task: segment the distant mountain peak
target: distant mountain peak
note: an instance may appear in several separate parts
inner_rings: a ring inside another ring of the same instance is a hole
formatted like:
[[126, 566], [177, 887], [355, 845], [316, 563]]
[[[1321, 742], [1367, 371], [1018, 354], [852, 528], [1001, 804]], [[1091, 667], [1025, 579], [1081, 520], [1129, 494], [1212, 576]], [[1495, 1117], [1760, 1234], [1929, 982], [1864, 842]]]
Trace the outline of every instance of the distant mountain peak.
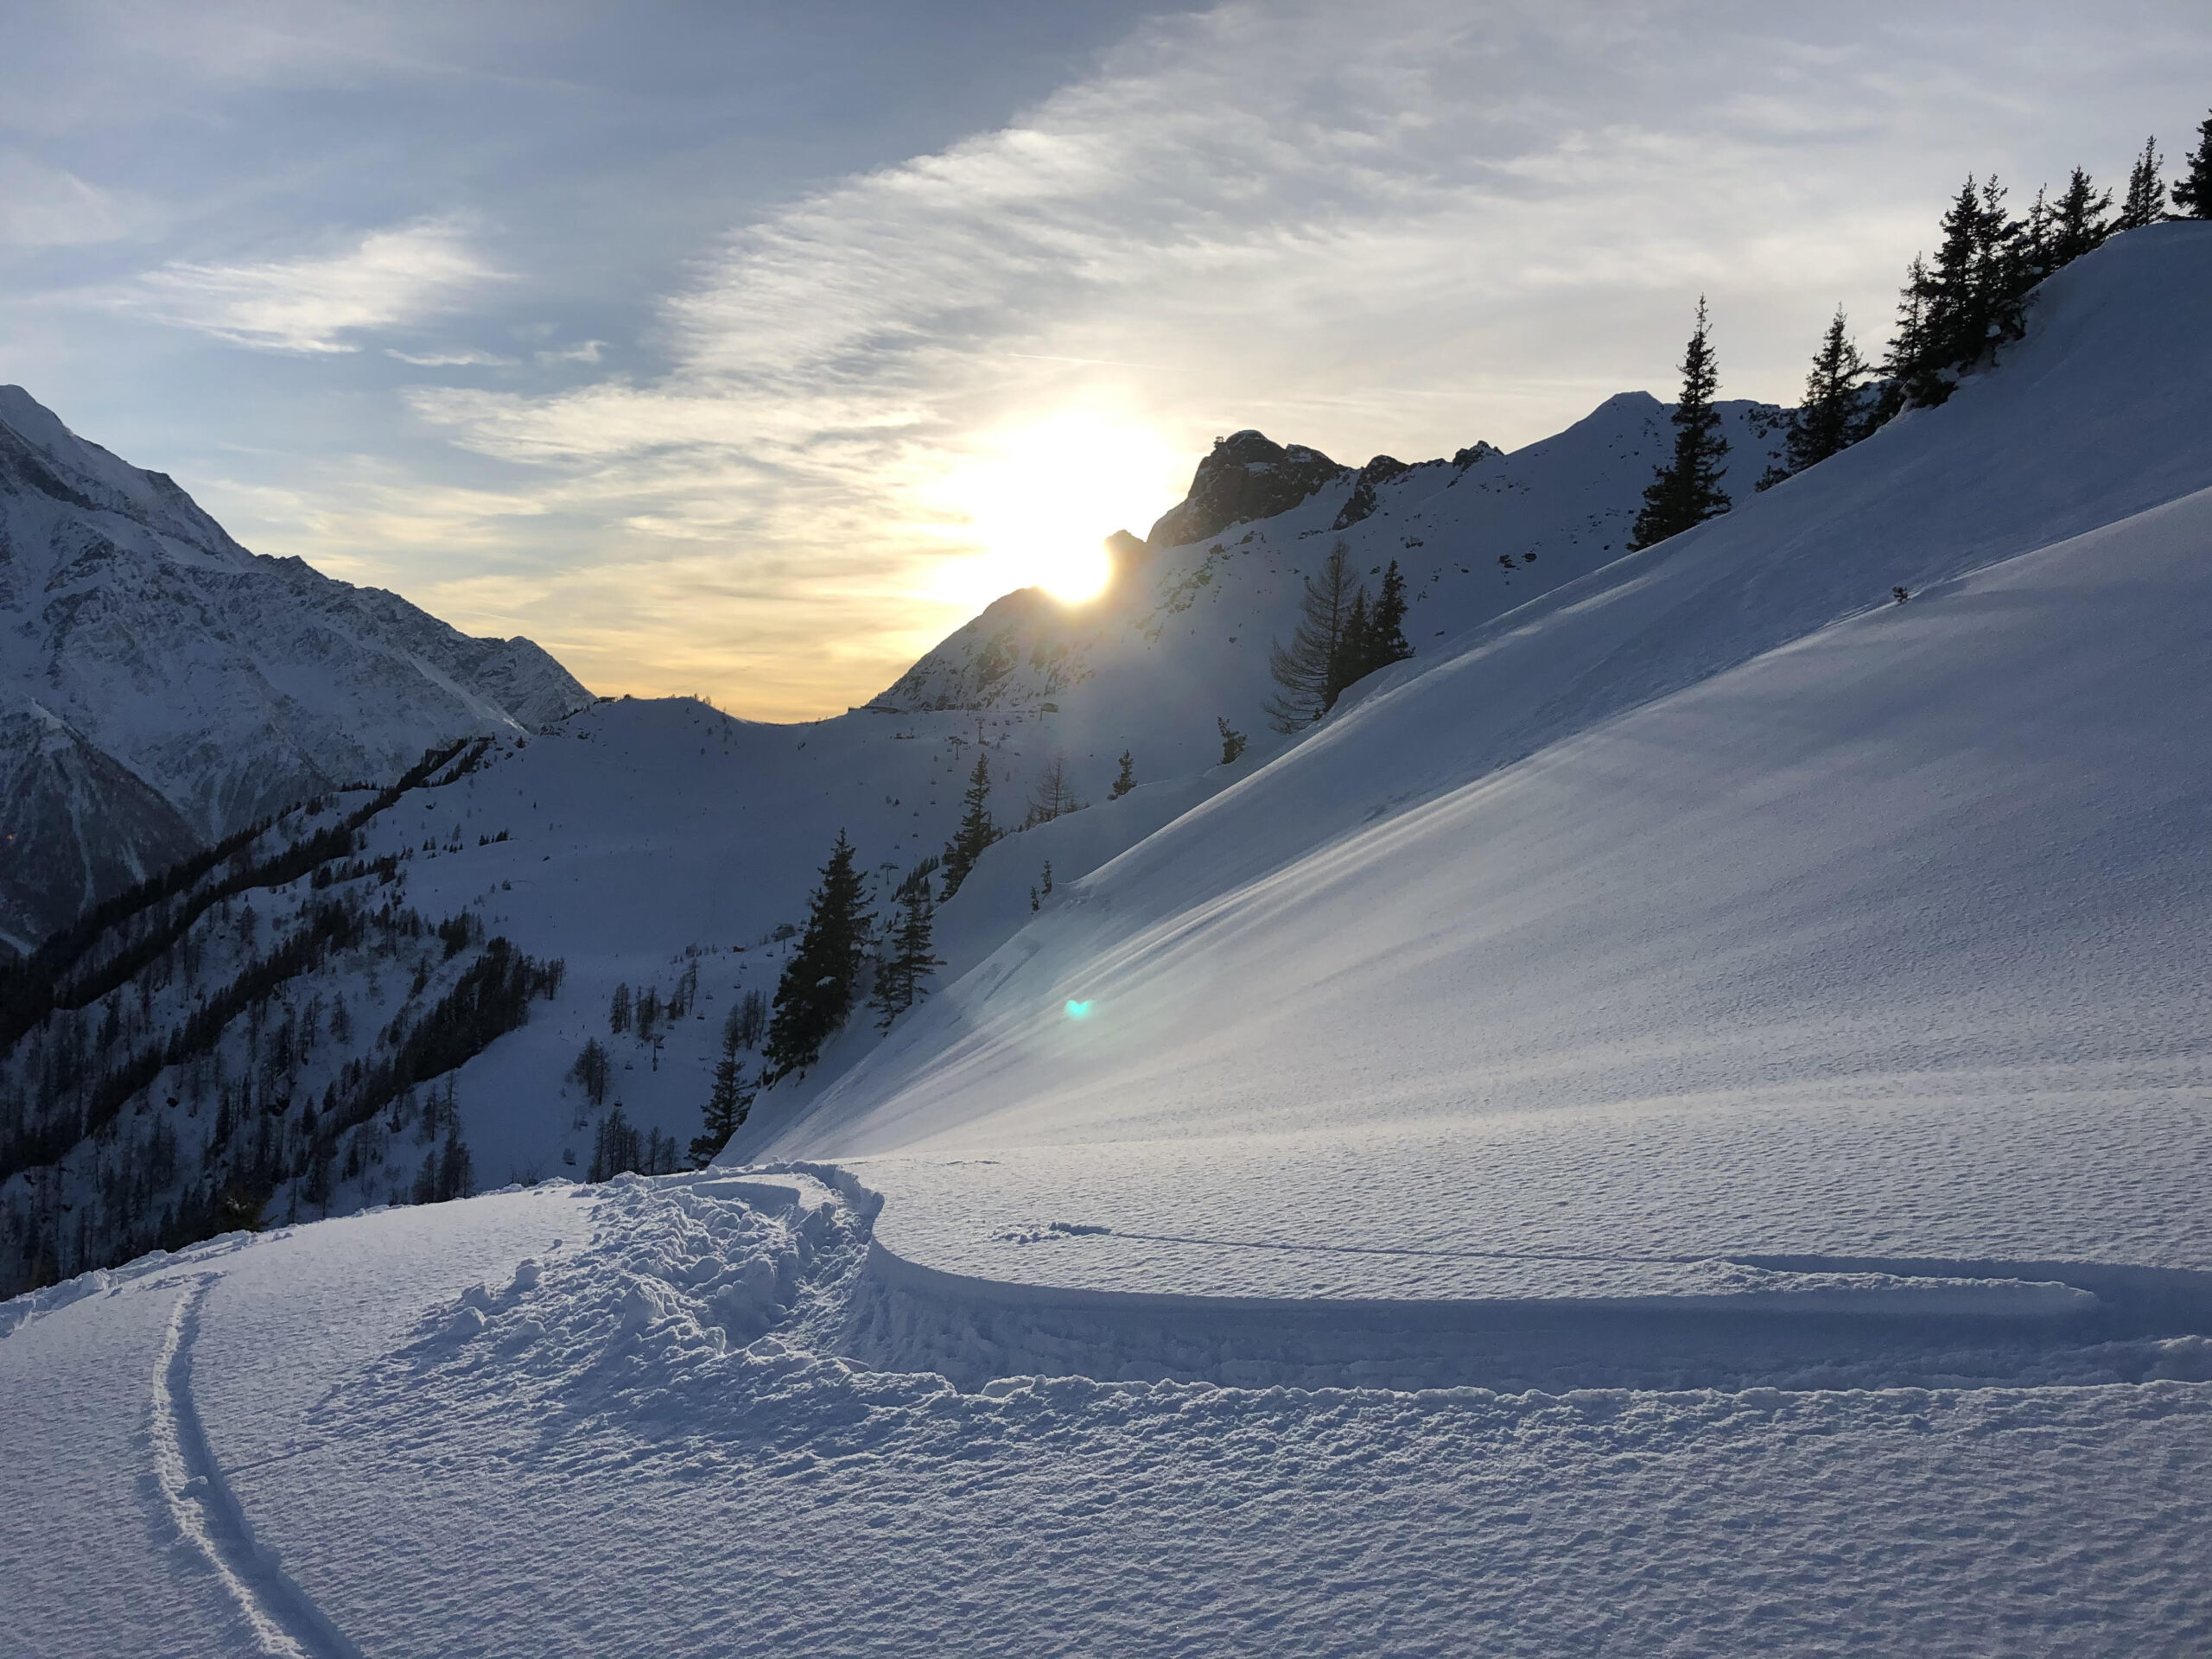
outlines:
[[431, 744], [467, 735], [532, 731], [590, 703], [590, 694], [531, 640], [472, 639], [390, 593], [332, 580], [296, 557], [260, 557], [240, 545], [168, 476], [137, 468], [75, 434], [21, 386], [0, 386], [0, 827], [12, 855], [0, 873], [0, 939], [26, 945], [101, 898], [211, 839], [340, 783], [395, 776]]

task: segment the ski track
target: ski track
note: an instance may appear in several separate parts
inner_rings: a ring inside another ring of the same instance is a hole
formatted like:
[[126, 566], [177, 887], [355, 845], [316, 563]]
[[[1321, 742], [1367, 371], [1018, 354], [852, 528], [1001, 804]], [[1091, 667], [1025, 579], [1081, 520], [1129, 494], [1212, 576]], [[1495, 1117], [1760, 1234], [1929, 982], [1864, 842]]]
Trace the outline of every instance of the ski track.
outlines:
[[257, 1652], [281, 1659], [360, 1659], [359, 1650], [336, 1629], [257, 1541], [207, 1441], [191, 1389], [193, 1351], [206, 1301], [224, 1275], [209, 1272], [189, 1281], [172, 1311], [155, 1369], [151, 1391], [150, 1439], [156, 1480], [177, 1535], [205, 1560], [245, 1623]]

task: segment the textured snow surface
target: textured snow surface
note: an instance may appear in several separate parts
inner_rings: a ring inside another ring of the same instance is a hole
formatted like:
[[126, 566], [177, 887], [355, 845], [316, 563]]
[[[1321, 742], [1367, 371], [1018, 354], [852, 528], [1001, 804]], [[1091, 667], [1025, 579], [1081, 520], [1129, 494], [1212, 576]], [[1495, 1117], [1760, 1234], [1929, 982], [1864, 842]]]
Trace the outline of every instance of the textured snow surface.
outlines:
[[[1000, 842], [944, 915], [945, 987], [884, 1038], [850, 1030], [806, 1087], [771, 1091], [717, 1170], [365, 1215], [153, 1260], [8, 1306], [0, 1330], [0, 1577], [14, 1593], [5, 1638], [31, 1653], [1980, 1653], [2201, 1654], [2212, 1645], [2212, 1091], [2207, 1090], [2212, 611], [2212, 226], [2134, 232], [2054, 281], [2000, 370], [1696, 532], [1572, 579], [1371, 682], [1307, 737]], [[845, 812], [870, 813], [872, 868], [935, 849], [978, 736], [970, 714], [912, 710], [778, 731], [618, 704], [503, 759], [385, 835], [515, 834], [411, 867], [416, 887], [480, 898], [525, 949], [569, 954], [579, 1000], [463, 1075], [471, 1127], [569, 1122], [557, 1076], [615, 978], [676, 971], [675, 930], [718, 942], [701, 982], [723, 999], [775, 970], [756, 933]], [[1035, 762], [1057, 715], [998, 711], [996, 765]], [[621, 1086], [693, 1084], [711, 1019]], [[1024, 889], [1048, 855], [1065, 880], [1031, 917]]]
[[2191, 1652], [2212, 1620], [2199, 1541], [2212, 1511], [2212, 1393], [2202, 1355], [2169, 1341], [2168, 1381], [2024, 1388], [1522, 1393], [1007, 1378], [965, 1394], [925, 1372], [862, 1370], [841, 1355], [885, 1289], [868, 1255], [868, 1194], [785, 1172], [734, 1180], [712, 1173], [380, 1213], [196, 1253], [35, 1314], [0, 1343], [1, 1443], [18, 1497], [0, 1516], [11, 1645], [35, 1654], [1173, 1653]]
[[[730, 1155], [838, 1159], [887, 1196], [882, 1238], [906, 1259], [954, 1273], [1075, 1287], [1253, 1295], [1637, 1295], [1698, 1284], [1674, 1258], [1741, 1253], [2212, 1267], [2212, 1101], [2207, 1095], [2212, 685], [2202, 643], [2212, 629], [2212, 335], [2199, 310], [2144, 302], [2202, 281], [2212, 233], [2177, 226], [2063, 273], [2006, 367], [1718, 521], [1516, 612], [1443, 663], [1408, 664], [1312, 737], [1098, 870], [796, 1116], [760, 1112]], [[1111, 1230], [1029, 1241], [1053, 1220]]]

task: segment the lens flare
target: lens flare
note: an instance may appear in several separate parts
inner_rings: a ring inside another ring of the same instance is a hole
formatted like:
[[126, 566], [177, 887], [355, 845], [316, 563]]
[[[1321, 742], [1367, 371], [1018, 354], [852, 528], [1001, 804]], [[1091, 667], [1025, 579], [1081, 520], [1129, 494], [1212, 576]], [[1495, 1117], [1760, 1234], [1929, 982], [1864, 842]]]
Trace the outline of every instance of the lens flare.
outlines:
[[1065, 1005], [1067, 1016], [1071, 1019], [1080, 1020], [1089, 1018], [1093, 1003], [1087, 1000], [1082, 1001], [1068, 1000]]

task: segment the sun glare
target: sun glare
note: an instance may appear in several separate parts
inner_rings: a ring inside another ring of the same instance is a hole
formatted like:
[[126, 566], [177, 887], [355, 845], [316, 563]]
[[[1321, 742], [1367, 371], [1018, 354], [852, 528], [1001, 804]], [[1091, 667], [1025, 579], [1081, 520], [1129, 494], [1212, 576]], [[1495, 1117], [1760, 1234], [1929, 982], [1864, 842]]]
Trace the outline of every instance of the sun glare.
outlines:
[[1164, 437], [1145, 426], [1084, 413], [1071, 413], [990, 435], [978, 444], [975, 459], [950, 473], [931, 493], [932, 504], [946, 513], [945, 533], [971, 549], [944, 562], [931, 583], [936, 595], [978, 608], [1014, 588], [1039, 585], [1066, 603], [1082, 603], [1103, 591], [1114, 575], [1103, 543], [1116, 529], [1140, 534], [1181, 493], [1178, 472], [1188, 463]]

